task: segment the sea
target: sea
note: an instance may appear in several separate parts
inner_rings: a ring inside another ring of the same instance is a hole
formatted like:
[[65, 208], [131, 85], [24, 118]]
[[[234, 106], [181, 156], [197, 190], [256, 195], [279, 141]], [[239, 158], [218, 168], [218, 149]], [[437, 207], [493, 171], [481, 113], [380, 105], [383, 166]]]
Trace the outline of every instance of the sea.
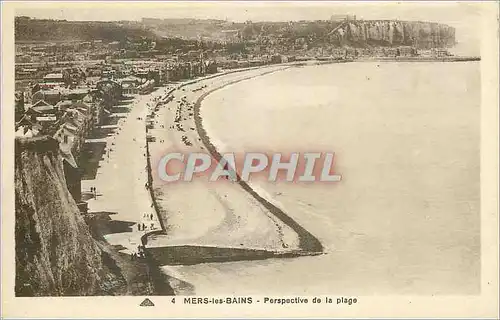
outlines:
[[206, 97], [201, 108], [203, 124], [212, 141], [223, 151], [244, 152], [335, 152], [334, 171], [343, 176], [340, 182], [304, 183], [253, 181], [253, 185], [320, 240], [326, 249], [324, 255], [306, 257], [205, 264], [175, 267], [178, 276], [193, 285], [197, 295], [248, 295], [308, 295], [331, 294], [358, 295], [390, 295], [394, 294], [423, 295], [476, 294], [480, 292], [480, 119], [481, 91], [479, 62], [355, 62], [349, 63], [296, 67], [229, 85]]

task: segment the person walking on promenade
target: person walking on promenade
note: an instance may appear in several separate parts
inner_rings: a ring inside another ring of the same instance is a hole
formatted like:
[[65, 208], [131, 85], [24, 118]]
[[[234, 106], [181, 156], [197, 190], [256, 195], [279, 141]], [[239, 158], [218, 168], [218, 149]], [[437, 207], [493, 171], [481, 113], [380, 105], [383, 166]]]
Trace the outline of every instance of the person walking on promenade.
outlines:
[[150, 217], [151, 220], [153, 220], [153, 214], [151, 214]]

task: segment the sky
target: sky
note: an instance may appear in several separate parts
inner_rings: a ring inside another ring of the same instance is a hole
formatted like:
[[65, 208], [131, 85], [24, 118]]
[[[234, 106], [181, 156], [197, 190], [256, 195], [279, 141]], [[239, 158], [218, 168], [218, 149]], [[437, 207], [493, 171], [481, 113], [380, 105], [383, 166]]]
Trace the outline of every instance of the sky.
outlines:
[[281, 21], [304, 20], [328, 20], [332, 14], [355, 14], [358, 19], [392, 19], [429, 21], [447, 24], [456, 28], [456, 39], [463, 45], [478, 47], [478, 26], [480, 22], [480, 9], [477, 4], [451, 1], [426, 3], [410, 2], [348, 2], [287, 2], [283, 1], [273, 2], [244, 1], [234, 2], [139, 2], [102, 2], [94, 1], [85, 3], [71, 2], [73, 3], [55, 1], [50, 3], [42, 2], [34, 2], [24, 3], [16, 9], [16, 16], [22, 15], [38, 18], [97, 21], [138, 20], [144, 17], [153, 18], [180, 18], [217, 19], [233, 21]]

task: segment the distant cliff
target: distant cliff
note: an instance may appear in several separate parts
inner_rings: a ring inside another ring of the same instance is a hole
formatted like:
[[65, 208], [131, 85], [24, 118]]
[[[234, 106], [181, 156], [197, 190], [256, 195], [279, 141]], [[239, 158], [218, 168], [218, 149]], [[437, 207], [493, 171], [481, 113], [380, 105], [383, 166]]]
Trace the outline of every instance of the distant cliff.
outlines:
[[[217, 20], [195, 19], [145, 19], [141, 22], [126, 21], [112, 22], [49, 20], [41, 20], [24, 17], [16, 17], [15, 24], [15, 41], [81, 40], [92, 40], [101, 39], [105, 41], [112, 41], [135, 40], [144, 38], [155, 39], [158, 50], [165, 49], [166, 44], [161, 45], [159, 36], [170, 37], [179, 37], [185, 39], [198, 39], [201, 34], [203, 38], [215, 41], [243, 41], [246, 46], [260, 45], [271, 46], [276, 45], [288, 48], [292, 47], [298, 43], [303, 43], [311, 47], [318, 47], [328, 43], [333, 45], [363, 47], [415, 46], [419, 48], [441, 48], [455, 45], [455, 29], [450, 26], [433, 22], [386, 20], [363, 20], [339, 21], [325, 20], [309, 21], [236, 23]], [[173, 51], [182, 47], [180, 43], [171, 43]], [[228, 36], [234, 33], [234, 37]]]
[[107, 254], [102, 251], [91, 236], [90, 232], [65, 184], [62, 161], [57, 142], [51, 138], [43, 137], [42, 138], [16, 139], [15, 162], [15, 206], [16, 279], [15, 290], [17, 296], [95, 295], [104, 294], [111, 294], [119, 287], [126, 286], [124, 278], [109, 268], [113, 263]]
[[339, 26], [337, 30], [332, 33], [332, 39], [341, 45], [367, 46], [365, 45], [378, 46], [414, 46], [424, 49], [450, 47], [455, 45], [455, 29], [447, 25], [437, 23], [413, 21], [371, 20], [369, 21], [349, 21]]

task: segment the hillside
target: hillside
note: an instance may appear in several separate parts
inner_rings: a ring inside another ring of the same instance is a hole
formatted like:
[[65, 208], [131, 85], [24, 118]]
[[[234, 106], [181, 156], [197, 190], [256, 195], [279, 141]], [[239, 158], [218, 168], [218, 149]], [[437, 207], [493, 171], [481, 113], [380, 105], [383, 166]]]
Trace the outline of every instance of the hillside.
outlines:
[[132, 22], [112, 22], [80, 21], [52, 20], [48, 20], [30, 19], [26, 17], [16, 17], [15, 22], [15, 37], [16, 41], [70, 41], [79, 40], [83, 41], [100, 40], [106, 42], [130, 40], [136, 40], [144, 37], [149, 38], [155, 38], [154, 34], [143, 28], [140, 24]]
[[455, 45], [455, 29], [447, 25], [431, 22], [387, 20], [355, 20], [346, 22], [329, 20], [307, 21], [277, 22], [251, 22], [239, 23], [209, 19], [151, 19], [145, 18], [140, 22], [125, 21], [115, 22], [89, 22], [57, 20], [40, 20], [23, 17], [17, 17], [15, 23], [15, 31], [16, 41], [58, 41], [81, 40], [102, 40], [106, 42], [142, 39], [177, 38], [187, 40], [199, 40], [221, 42], [243, 42], [248, 44], [292, 46], [297, 43], [308, 44], [311, 48], [326, 45], [364, 47], [386, 47], [404, 45], [427, 49], [449, 47]]

